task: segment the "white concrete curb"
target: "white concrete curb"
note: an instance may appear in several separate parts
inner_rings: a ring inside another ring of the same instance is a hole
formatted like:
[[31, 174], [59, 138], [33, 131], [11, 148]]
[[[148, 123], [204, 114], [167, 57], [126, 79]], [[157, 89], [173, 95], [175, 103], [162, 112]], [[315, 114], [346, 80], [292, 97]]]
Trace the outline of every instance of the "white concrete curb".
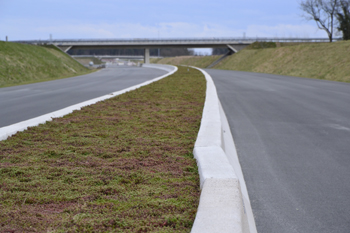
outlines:
[[221, 232], [219, 233], [232, 232], [248, 232], [253, 233], [257, 232], [246, 187], [233, 140], [227, 120], [217, 95], [216, 88], [212, 79], [208, 73], [201, 69], [192, 67], [199, 70], [204, 74], [207, 81], [207, 86], [206, 97], [200, 129], [197, 138], [194, 149], [194, 155], [197, 161], [200, 177], [201, 195], [198, 209], [194, 224], [191, 233]]
[[[173, 71], [175, 66], [170, 65], [156, 64], [143, 64], [142, 67], [145, 68], [154, 68], [164, 70], [168, 72], [172, 72]], [[175, 72], [177, 71], [177, 67], [176, 66], [176, 70]]]
[[136, 89], [154, 82], [166, 77], [176, 72], [178, 69], [177, 67], [168, 65], [154, 65], [149, 64], [143, 67], [149, 68], [153, 68], [165, 70], [168, 72], [167, 74], [151, 80], [145, 82], [125, 89], [103, 96], [93, 99], [74, 105], [65, 108], [57, 111], [53, 112], [34, 118], [24, 121], [15, 124], [0, 128], [0, 141], [5, 140], [12, 135], [20, 131], [24, 131], [29, 127], [36, 126], [52, 120], [52, 118], [56, 118], [64, 116], [74, 111], [75, 110], [79, 110], [83, 107], [94, 104], [101, 101], [111, 98]]

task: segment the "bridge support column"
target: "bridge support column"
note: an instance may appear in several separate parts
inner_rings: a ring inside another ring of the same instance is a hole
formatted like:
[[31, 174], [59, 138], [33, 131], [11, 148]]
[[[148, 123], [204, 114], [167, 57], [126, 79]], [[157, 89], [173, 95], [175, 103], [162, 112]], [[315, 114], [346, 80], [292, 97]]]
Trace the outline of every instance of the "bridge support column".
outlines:
[[144, 61], [145, 64], [149, 64], [150, 62], [150, 49], [149, 48], [145, 48]]

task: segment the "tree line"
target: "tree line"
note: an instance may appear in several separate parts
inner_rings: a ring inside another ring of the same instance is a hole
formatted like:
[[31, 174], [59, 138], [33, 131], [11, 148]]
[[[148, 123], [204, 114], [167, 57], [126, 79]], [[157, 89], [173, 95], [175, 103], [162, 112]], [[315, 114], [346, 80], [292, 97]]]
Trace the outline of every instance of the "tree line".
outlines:
[[327, 34], [331, 43], [333, 41], [333, 37], [335, 30], [336, 30], [342, 34], [343, 40], [350, 40], [350, 0], [304, 0], [300, 2], [300, 8], [304, 13], [303, 17], [308, 20], [312, 20], [315, 21], [319, 29], [324, 30]]

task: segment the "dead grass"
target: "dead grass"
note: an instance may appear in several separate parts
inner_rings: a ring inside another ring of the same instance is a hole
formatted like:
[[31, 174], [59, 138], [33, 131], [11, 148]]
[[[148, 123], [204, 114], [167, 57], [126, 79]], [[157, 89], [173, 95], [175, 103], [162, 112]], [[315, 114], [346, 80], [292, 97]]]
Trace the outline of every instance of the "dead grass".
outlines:
[[5, 141], [0, 141], [0, 232], [190, 232], [195, 217], [200, 195], [198, 170], [192, 152], [199, 128], [205, 96], [205, 79], [199, 71], [180, 67], [176, 74], [152, 84], [114, 98], [82, 109], [66, 116], [16, 134]]

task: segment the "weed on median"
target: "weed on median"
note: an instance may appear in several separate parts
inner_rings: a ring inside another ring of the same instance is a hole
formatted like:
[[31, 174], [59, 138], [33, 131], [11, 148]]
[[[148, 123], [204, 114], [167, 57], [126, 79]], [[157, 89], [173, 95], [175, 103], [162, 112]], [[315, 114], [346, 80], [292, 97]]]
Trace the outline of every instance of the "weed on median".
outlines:
[[139, 89], [87, 107], [66, 116], [16, 134], [7, 140], [0, 142], [0, 231], [25, 232], [190, 232], [198, 206], [200, 192], [198, 172], [192, 151], [199, 128], [205, 96], [206, 83], [203, 75], [197, 70], [179, 67], [179, 71], [171, 76]]

